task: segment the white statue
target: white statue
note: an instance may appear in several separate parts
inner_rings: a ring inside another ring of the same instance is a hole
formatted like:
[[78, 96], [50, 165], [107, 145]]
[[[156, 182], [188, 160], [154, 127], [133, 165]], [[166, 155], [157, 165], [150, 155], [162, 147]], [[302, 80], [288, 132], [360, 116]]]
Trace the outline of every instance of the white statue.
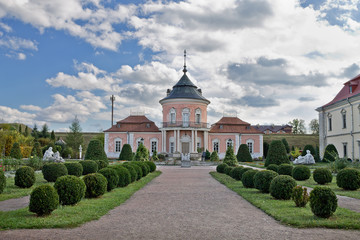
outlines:
[[56, 162], [65, 162], [65, 160], [61, 157], [59, 152], [57, 151], [55, 154], [52, 150], [52, 147], [49, 147], [48, 151], [47, 149], [43, 157], [43, 161]]
[[315, 161], [313, 156], [311, 155], [310, 150], [306, 150], [307, 154], [304, 156], [300, 156], [296, 159], [294, 160], [293, 164], [315, 164]]

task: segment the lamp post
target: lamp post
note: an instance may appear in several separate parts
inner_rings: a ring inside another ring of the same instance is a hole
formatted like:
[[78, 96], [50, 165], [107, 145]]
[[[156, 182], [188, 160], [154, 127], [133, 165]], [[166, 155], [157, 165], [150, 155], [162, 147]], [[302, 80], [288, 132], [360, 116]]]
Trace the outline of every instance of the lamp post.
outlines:
[[113, 94], [110, 98], [110, 99], [112, 103], [112, 107], [111, 122], [111, 128], [113, 125], [113, 110], [115, 98]]

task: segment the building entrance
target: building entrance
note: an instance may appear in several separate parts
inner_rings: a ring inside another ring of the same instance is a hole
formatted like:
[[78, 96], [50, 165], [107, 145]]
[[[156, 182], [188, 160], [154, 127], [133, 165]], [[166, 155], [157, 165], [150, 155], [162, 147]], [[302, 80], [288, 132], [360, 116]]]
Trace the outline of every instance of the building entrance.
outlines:
[[182, 154], [189, 153], [189, 146], [190, 146], [189, 142], [183, 142], [182, 145], [182, 153], [184, 153]]

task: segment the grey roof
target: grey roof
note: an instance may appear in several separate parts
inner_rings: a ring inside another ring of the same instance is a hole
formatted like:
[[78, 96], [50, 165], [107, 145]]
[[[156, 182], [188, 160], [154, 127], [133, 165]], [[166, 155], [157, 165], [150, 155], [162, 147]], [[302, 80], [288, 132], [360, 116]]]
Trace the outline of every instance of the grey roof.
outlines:
[[160, 102], [164, 100], [171, 99], [180, 98], [184, 98], [197, 99], [206, 101], [209, 103], [211, 102], [204, 97], [203, 97], [201, 92], [199, 92], [197, 86], [193, 84], [186, 74], [186, 70], [180, 80], [173, 86], [173, 88], [167, 97], [163, 98]]

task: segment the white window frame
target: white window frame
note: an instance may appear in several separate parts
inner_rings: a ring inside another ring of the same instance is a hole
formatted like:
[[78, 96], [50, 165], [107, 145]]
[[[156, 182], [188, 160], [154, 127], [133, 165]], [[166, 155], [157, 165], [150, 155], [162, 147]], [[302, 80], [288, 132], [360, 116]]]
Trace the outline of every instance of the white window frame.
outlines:
[[[190, 121], [190, 109], [188, 108], [184, 108], [182, 111], [182, 117], [183, 127], [189, 127]], [[186, 115], [188, 116], [186, 120], [184, 116]]]
[[170, 153], [174, 153], [175, 151], [175, 142], [173, 141], [171, 141], [169, 145], [169, 151]]
[[151, 153], [155, 152], [154, 151], [153, 146], [154, 148], [153, 143], [155, 143], [155, 149], [157, 153], [158, 151], [158, 139], [156, 138], [152, 138], [150, 141], [150, 145]]
[[195, 111], [195, 122], [196, 124], [200, 124], [201, 122], [201, 109], [199, 108], [198, 107]]
[[170, 123], [174, 124], [175, 122], [176, 124], [176, 112], [175, 108], [171, 108], [170, 111]]
[[327, 120], [328, 118], [327, 122], [328, 128], [327, 127], [328, 131], [332, 131], [332, 114], [329, 113], [327, 116]]
[[219, 154], [219, 140], [218, 139], [214, 139], [213, 141], [212, 139], [212, 150], [218, 152]]
[[247, 145], [249, 149], [250, 154], [254, 153], [254, 140], [252, 139], [248, 139], [246, 142]]
[[347, 159], [348, 155], [348, 151], [347, 147], [348, 143], [346, 142], [341, 143], [343, 144], [343, 157], [345, 158], [346, 157]]
[[234, 140], [230, 139], [227, 139], [226, 142], [226, 148], [227, 150], [230, 146], [234, 147]]
[[343, 109], [341, 111], [342, 124], [342, 128], [345, 129], [347, 128], [347, 124], [346, 123], [347, 119], [346, 115], [346, 111], [347, 110]]
[[145, 147], [144, 141], [144, 138], [140, 137], [141, 138], [137, 138], [136, 142], [137, 144], [137, 146], [138, 148], [141, 142]]
[[[121, 138], [118, 138], [114, 139], [114, 152], [119, 153], [121, 152], [122, 146], [122, 140]], [[119, 151], [118, 148], [118, 144], [116, 143], [119, 143]]]

